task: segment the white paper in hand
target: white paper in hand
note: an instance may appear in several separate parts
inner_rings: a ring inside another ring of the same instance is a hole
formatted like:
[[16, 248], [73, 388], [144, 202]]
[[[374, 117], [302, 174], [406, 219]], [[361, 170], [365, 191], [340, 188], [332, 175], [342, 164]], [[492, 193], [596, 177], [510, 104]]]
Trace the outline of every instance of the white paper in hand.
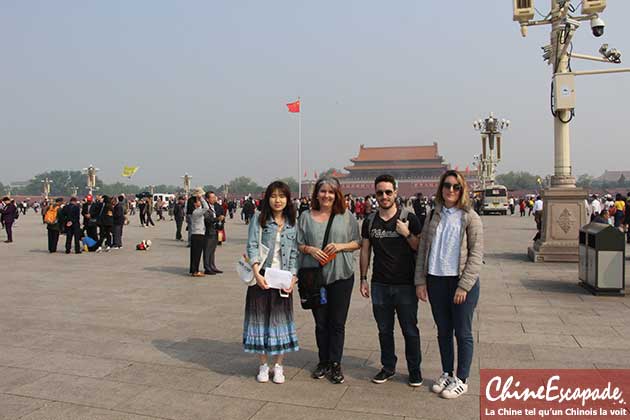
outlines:
[[291, 287], [291, 283], [293, 275], [290, 271], [288, 271], [272, 268], [266, 268], [264, 278], [270, 288], [279, 289], [287, 289]]

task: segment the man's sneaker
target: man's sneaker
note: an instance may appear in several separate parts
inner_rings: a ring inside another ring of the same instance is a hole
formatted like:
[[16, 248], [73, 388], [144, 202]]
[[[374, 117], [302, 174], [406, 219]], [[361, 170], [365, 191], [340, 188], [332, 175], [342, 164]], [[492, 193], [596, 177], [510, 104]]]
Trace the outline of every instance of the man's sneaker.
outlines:
[[265, 383], [269, 381], [269, 366], [265, 363], [259, 367], [259, 372], [256, 378], [258, 382], [263, 383]]
[[422, 385], [423, 381], [423, 379], [421, 374], [418, 370], [418, 372], [413, 372], [409, 374], [409, 379], [408, 384], [413, 387], [418, 387]]
[[103, 248], [99, 246], [96, 250], [95, 252], [97, 253], [101, 253], [103, 250]]
[[104, 252], [108, 252], [112, 249], [111, 248], [110, 246], [106, 246], [103, 250]]
[[451, 381], [448, 386], [444, 389], [440, 395], [442, 398], [449, 399], [454, 399], [467, 392], [468, 388], [468, 385], [455, 376]]
[[331, 383], [336, 384], [341, 384], [343, 383], [345, 379], [341, 369], [341, 366], [339, 362], [334, 362], [331, 364], [330, 373], [331, 374], [330, 379]]
[[395, 375], [395, 372], [391, 372], [384, 369], [380, 369], [382, 370], [376, 374], [372, 379], [372, 382], [377, 384], [381, 384], [386, 382], [392, 377]]
[[317, 379], [321, 379], [325, 377], [326, 375], [330, 370], [330, 364], [327, 362], [319, 362], [317, 366], [313, 372], [312, 373], [312, 378]]
[[441, 375], [435, 382], [432, 386], [431, 388], [434, 393], [436, 393], [440, 394], [451, 382], [453, 378], [447, 373], [445, 372], [441, 374]]
[[283, 366], [276, 363], [273, 369], [273, 382], [277, 384], [283, 384], [285, 381], [285, 377], [283, 371]]

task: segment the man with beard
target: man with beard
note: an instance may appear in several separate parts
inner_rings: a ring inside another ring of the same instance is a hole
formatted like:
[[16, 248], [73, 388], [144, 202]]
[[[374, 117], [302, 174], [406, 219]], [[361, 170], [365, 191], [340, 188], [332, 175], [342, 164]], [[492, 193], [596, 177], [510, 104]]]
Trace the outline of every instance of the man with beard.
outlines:
[[421, 228], [420, 223], [416, 215], [396, 206], [397, 188], [395, 179], [390, 175], [380, 175], [374, 181], [376, 196], [379, 205], [378, 210], [371, 213], [362, 224], [362, 245], [360, 255], [360, 272], [361, 276], [360, 291], [363, 297], [370, 298], [370, 290], [367, 275], [372, 249], [374, 253], [374, 265], [372, 273], [372, 289], [371, 293], [373, 313], [378, 326], [382, 369], [371, 381], [378, 384], [384, 383], [395, 374], [397, 358], [395, 354], [394, 333], [394, 316], [397, 315], [405, 343], [405, 353], [409, 375], [408, 382], [410, 386], [417, 387], [422, 385], [420, 337], [417, 318], [418, 304], [414, 282], [416, 252], [418, 247]]

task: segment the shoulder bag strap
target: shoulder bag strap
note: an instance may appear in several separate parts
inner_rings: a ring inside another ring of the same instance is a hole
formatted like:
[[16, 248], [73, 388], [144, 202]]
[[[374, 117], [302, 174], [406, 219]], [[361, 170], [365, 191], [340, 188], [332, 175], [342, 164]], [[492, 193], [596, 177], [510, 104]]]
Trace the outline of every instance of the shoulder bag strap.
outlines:
[[324, 249], [328, 243], [329, 236], [333, 220], [336, 214], [332, 213], [328, 221], [324, 237], [323, 244], [321, 249]]

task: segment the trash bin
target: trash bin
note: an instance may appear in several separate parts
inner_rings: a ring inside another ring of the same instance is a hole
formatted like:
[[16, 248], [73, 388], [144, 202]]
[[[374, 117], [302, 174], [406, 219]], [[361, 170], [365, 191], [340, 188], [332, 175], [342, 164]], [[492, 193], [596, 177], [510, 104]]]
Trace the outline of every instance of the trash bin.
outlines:
[[[590, 223], [580, 230], [584, 230], [586, 247], [585, 277], [581, 284], [594, 294], [625, 295], [625, 242], [624, 233], [610, 225], [598, 223]], [[579, 261], [581, 267], [583, 262]]]

